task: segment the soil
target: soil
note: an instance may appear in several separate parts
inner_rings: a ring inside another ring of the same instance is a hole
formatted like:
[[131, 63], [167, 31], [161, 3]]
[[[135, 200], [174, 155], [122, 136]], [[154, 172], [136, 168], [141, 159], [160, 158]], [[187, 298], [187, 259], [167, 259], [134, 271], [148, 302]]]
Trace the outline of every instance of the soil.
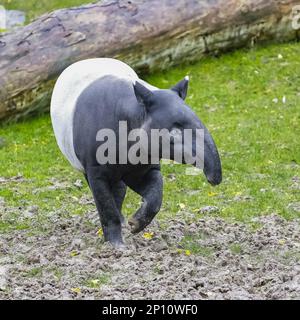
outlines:
[[[125, 227], [124, 236], [128, 249], [121, 251], [114, 249], [102, 240], [97, 213], [92, 211], [83, 216], [64, 217], [55, 212], [48, 224], [43, 226], [45, 232], [35, 232], [38, 223], [35, 218], [38, 211], [38, 207], [30, 207], [23, 210], [27, 219], [32, 219], [32, 228], [7, 232], [0, 234], [0, 299], [7, 299], [300, 299], [300, 219], [288, 221], [277, 215], [261, 216], [246, 224], [229, 221], [217, 217], [216, 210], [205, 209], [196, 214], [184, 212], [167, 221], [154, 222], [145, 232], [134, 236]], [[0, 205], [2, 211], [8, 215], [9, 211], [3, 200]]]

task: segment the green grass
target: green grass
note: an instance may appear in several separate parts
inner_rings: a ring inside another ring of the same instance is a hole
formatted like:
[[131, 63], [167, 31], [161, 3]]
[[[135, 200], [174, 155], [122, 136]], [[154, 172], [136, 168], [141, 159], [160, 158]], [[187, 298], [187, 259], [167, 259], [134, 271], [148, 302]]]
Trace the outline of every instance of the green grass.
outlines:
[[242, 253], [242, 245], [238, 243], [235, 243], [231, 245], [230, 246], [229, 248], [232, 253], [238, 255]]
[[204, 237], [201, 234], [196, 236], [194, 235], [185, 235], [182, 240], [180, 244], [179, 244], [184, 250], [188, 250], [192, 254], [208, 257], [210, 257], [213, 253], [214, 252], [213, 248], [207, 246], [203, 246], [199, 244], [198, 240], [199, 240]]
[[41, 267], [34, 267], [32, 268], [28, 271], [27, 271], [25, 275], [28, 277], [33, 278], [37, 278], [41, 277], [43, 272], [43, 268]]
[[91, 0], [85, 0], [87, 1], [81, 0], [49, 0], [51, 1], [43, 0], [0, 0], [0, 5], [3, 5], [7, 9], [11, 9], [24, 11], [26, 14], [27, 22], [28, 22], [47, 12], [50, 12], [56, 9], [77, 6], [84, 4], [94, 2]]
[[[202, 177], [184, 176], [184, 167], [176, 166], [175, 170], [177, 177], [176, 181], [166, 183], [164, 205], [167, 212], [175, 212], [178, 202], [184, 203], [192, 211], [204, 205], [214, 205], [219, 207], [221, 211], [220, 216], [233, 217], [243, 220], [249, 217], [263, 214], [276, 213], [288, 218], [300, 215], [286, 208], [289, 203], [299, 200], [299, 190], [291, 188], [293, 176], [300, 174], [300, 153], [299, 145], [300, 127], [300, 83], [298, 74], [294, 71], [300, 66], [300, 47], [298, 43], [264, 47], [246, 52], [242, 50], [224, 56], [219, 59], [211, 58], [194, 65], [175, 68], [167, 73], [151, 76], [148, 80], [159, 86], [167, 87], [186, 74], [190, 74], [191, 82], [188, 102], [208, 127], [215, 139], [220, 151], [223, 165], [224, 181], [220, 187], [214, 189], [208, 185]], [[175, 167], [164, 167], [165, 175], [172, 173]], [[278, 104], [272, 101], [278, 98]], [[281, 102], [286, 96], [286, 103]], [[200, 193], [193, 193], [197, 189]], [[278, 58], [279, 53], [283, 58]]]
[[[192, 212], [198, 217], [202, 216], [197, 209], [209, 205], [219, 207], [219, 212], [209, 214], [242, 221], [247, 221], [256, 216], [275, 213], [287, 218], [300, 217], [299, 213], [288, 208], [288, 204], [300, 200], [299, 188], [293, 187], [292, 177], [300, 175], [300, 150], [299, 146], [300, 128], [300, 78], [297, 70], [300, 70], [300, 44], [286, 44], [264, 47], [247, 51], [242, 50], [216, 58], [209, 58], [193, 65], [176, 67], [169, 71], [152, 75], [147, 80], [155, 85], [166, 88], [174, 84], [188, 73], [191, 79], [187, 103], [193, 108], [209, 129], [215, 139], [221, 155], [224, 179], [222, 184], [215, 188], [208, 184], [203, 175], [195, 176], [185, 176], [185, 166], [177, 165], [163, 165], [163, 172], [165, 179], [163, 208], [158, 216], [168, 219], [181, 211], [179, 204], [185, 204], [182, 220], [186, 211]], [[27, 180], [23, 182], [10, 182], [6, 184], [0, 184], [0, 197], [4, 197], [6, 204], [15, 208], [9, 219], [10, 228], [25, 228], [29, 222], [24, 219], [20, 221], [19, 207], [38, 205], [40, 222], [50, 216], [54, 210], [59, 210], [61, 215], [70, 216], [84, 213], [89, 209], [73, 200], [89, 192], [87, 184], [80, 190], [73, 185], [76, 179], [84, 179], [79, 173], [72, 169], [60, 152], [56, 144], [48, 115], [0, 128], [0, 136], [4, 142], [0, 148], [0, 176], [10, 177], [22, 174]], [[129, 191], [124, 208], [125, 214], [132, 215], [138, 206], [138, 197]], [[67, 190], [48, 190], [52, 176], [71, 185]], [[3, 218], [0, 227], [1, 231], [7, 229], [7, 221]], [[175, 174], [176, 179], [169, 179], [170, 174]], [[285, 95], [286, 103], [281, 102]], [[284, 58], [278, 59], [279, 53]], [[272, 102], [276, 98], [278, 103]]]
[[107, 273], [103, 273], [91, 279], [86, 280], [84, 283], [84, 285], [90, 288], [94, 288], [95, 289], [99, 288], [103, 285], [109, 284], [111, 280], [111, 274]]

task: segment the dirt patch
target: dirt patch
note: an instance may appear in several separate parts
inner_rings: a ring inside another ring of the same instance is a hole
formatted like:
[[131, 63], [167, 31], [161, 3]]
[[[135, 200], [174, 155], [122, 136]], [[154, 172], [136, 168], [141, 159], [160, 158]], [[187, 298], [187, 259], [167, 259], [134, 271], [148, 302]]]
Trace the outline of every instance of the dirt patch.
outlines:
[[3, 184], [5, 184], [13, 182], [20, 183], [28, 181], [28, 180], [23, 177], [23, 176], [19, 174], [19, 175], [12, 177], [8, 178], [2, 177], [0, 175], [0, 185]]
[[34, 217], [35, 208], [29, 208], [26, 212], [33, 212], [32, 228], [1, 234], [0, 241], [0, 298], [5, 299], [183, 299], [300, 299], [300, 220], [287, 221], [276, 215], [259, 217], [248, 224], [230, 222], [213, 216], [194, 215], [190, 213], [184, 213], [168, 221], [155, 222], [142, 234], [132, 236], [126, 228], [124, 232], [128, 250], [116, 251], [103, 241], [96, 212], [91, 212], [83, 216], [76, 216], [69, 219], [64, 218], [58, 213], [53, 214], [48, 224], [43, 226], [44, 232], [35, 232], [41, 227]]

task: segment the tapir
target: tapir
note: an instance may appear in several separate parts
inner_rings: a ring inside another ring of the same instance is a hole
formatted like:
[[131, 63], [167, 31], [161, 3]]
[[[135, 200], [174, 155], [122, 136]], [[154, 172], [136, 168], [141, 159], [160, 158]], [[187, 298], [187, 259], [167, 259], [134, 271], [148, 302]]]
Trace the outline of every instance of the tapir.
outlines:
[[[115, 248], [121, 248], [125, 246], [122, 236], [122, 226], [125, 220], [121, 212], [127, 186], [142, 197], [142, 203], [140, 207], [128, 222], [133, 234], [143, 230], [150, 223], [161, 208], [163, 192], [163, 180], [159, 163], [99, 163], [96, 156], [99, 145], [104, 142], [97, 141], [96, 137], [100, 129], [108, 128], [112, 130], [118, 135], [118, 124], [122, 121], [126, 121], [128, 131], [141, 128], [147, 132], [153, 129], [168, 129], [172, 138], [182, 134], [184, 129], [202, 129], [204, 133], [204, 148], [203, 171], [208, 182], [212, 185], [217, 185], [221, 183], [222, 175], [221, 163], [218, 151], [213, 138], [199, 118], [185, 102], [188, 89], [189, 80], [187, 76], [170, 89], [160, 89], [139, 78], [135, 71], [126, 64], [116, 59], [104, 58], [96, 58], [77, 62], [65, 69], [56, 82], [51, 99], [51, 117], [54, 133], [60, 150], [74, 168], [83, 173], [92, 192], [100, 218], [105, 241], [110, 242]], [[174, 150], [183, 147], [184, 139], [172, 139], [169, 160], [174, 160]], [[121, 155], [116, 151], [118, 160]]]

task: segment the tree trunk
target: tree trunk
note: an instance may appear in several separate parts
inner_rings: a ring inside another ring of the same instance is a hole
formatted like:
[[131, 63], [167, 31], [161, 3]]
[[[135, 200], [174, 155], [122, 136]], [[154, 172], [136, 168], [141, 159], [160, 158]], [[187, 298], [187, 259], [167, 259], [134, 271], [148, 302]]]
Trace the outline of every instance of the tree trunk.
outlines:
[[30, 24], [11, 33], [0, 36], [0, 119], [17, 119], [21, 116], [48, 109], [52, 89], [58, 75], [67, 67], [78, 60], [97, 57], [113, 57], [124, 61], [141, 73], [163, 69], [182, 62], [192, 62], [198, 60], [203, 56], [267, 40], [291, 40], [298, 37], [298, 32], [292, 28], [291, 10], [300, 0], [151, 0], [111, 1], [105, 0], [97, 3], [76, 8], [63, 9], [44, 15]]

